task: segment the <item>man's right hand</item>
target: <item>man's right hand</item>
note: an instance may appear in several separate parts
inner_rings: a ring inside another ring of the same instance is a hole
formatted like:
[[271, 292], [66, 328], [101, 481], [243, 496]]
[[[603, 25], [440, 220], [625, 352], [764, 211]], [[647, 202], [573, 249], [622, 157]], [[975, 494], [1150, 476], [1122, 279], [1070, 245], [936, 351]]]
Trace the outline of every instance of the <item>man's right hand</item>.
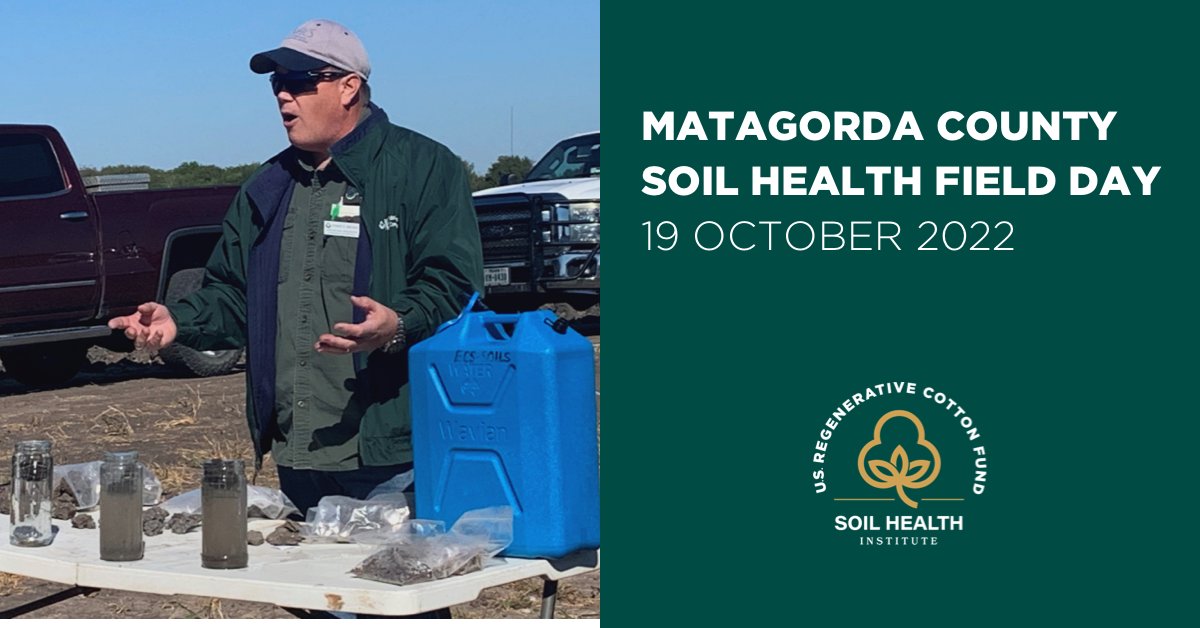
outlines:
[[109, 328], [124, 330], [126, 337], [134, 341], [137, 348], [145, 348], [151, 350], [157, 350], [170, 344], [175, 340], [177, 333], [177, 327], [166, 306], [152, 301], [139, 306], [136, 313], [126, 316], [113, 318], [108, 323]]

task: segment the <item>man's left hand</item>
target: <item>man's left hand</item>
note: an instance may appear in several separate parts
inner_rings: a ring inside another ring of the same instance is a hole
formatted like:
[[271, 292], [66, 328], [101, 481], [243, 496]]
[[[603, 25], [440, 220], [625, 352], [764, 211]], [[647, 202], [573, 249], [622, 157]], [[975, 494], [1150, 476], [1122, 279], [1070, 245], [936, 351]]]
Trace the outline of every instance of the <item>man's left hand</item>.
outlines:
[[398, 317], [395, 311], [367, 297], [359, 296], [352, 296], [351, 301], [354, 307], [365, 312], [365, 320], [360, 324], [340, 322], [334, 325], [333, 330], [336, 334], [322, 334], [315, 345], [317, 352], [341, 354], [375, 350], [387, 344], [395, 335], [398, 327]]

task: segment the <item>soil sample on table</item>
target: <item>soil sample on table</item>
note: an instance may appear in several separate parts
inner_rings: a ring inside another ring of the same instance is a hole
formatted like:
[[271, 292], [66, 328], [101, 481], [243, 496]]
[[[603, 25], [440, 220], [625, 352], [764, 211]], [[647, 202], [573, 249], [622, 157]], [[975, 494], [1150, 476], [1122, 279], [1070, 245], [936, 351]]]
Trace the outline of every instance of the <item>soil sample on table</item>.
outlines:
[[217, 569], [233, 569], [246, 567], [248, 563], [247, 538], [247, 492], [244, 470], [244, 463], [240, 461], [211, 460], [205, 463], [201, 488], [202, 538], [202, 567]]
[[167, 511], [160, 507], [156, 506], [143, 511], [142, 518], [142, 531], [145, 536], [156, 536], [162, 534], [166, 527], [165, 522], [169, 515]]
[[292, 521], [288, 521], [279, 526], [267, 536], [266, 542], [275, 546], [291, 546], [298, 545], [304, 538], [297, 523]]
[[247, 519], [245, 513], [245, 501], [234, 494], [230, 496], [206, 496], [202, 509], [202, 565], [207, 568], [226, 569], [246, 567], [247, 563]]
[[84, 513], [79, 513], [72, 518], [71, 521], [72, 527], [76, 529], [95, 529], [97, 526], [91, 515]]
[[52, 518], [62, 520], [70, 520], [75, 516], [78, 511], [79, 502], [77, 497], [64, 477], [56, 485], [54, 490]]
[[100, 554], [102, 560], [117, 561], [139, 560], [143, 557], [144, 549], [142, 538], [142, 520], [140, 486], [138, 491], [116, 493], [102, 492], [100, 499]]
[[107, 453], [101, 466], [100, 521], [100, 556], [103, 561], [127, 561], [140, 560], [144, 554], [142, 502], [142, 473], [138, 465], [136, 452]]
[[166, 527], [176, 534], [184, 534], [200, 526], [202, 522], [202, 516], [199, 514], [174, 513], [166, 522]]
[[352, 574], [358, 577], [398, 585], [404, 585], [425, 582], [480, 570], [483, 563], [483, 557], [478, 550], [472, 551], [422, 539], [417, 539], [410, 543], [387, 546], [367, 558], [351, 570]]

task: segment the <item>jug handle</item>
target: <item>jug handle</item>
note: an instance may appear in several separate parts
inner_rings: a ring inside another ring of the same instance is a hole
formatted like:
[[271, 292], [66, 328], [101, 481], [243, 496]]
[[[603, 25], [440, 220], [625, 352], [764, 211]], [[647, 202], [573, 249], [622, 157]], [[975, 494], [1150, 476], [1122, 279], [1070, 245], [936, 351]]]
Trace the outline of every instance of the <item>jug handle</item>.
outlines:
[[477, 290], [470, 297], [466, 305], [455, 318], [446, 321], [439, 325], [435, 333], [440, 333], [444, 330], [458, 323], [466, 313], [472, 310], [480, 298], [480, 294]]

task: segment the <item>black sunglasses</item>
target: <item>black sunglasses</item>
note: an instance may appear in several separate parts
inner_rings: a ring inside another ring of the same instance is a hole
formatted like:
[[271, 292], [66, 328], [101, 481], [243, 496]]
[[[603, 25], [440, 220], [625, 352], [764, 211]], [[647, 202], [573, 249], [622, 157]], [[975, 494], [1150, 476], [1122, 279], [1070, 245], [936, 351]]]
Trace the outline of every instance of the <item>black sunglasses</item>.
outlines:
[[293, 71], [283, 73], [277, 72], [270, 75], [270, 83], [275, 94], [285, 91], [292, 95], [315, 91], [318, 82], [334, 80], [347, 76], [351, 72], [327, 71]]

